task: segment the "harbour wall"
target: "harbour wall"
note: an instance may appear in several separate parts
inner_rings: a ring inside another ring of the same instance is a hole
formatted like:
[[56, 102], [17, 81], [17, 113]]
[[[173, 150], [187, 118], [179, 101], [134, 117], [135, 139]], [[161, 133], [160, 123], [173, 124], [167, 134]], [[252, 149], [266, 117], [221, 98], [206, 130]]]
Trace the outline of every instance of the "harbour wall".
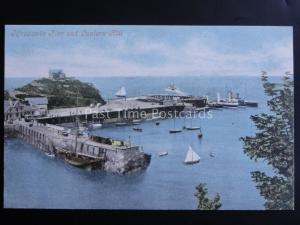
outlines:
[[75, 155], [91, 161], [91, 165], [98, 169], [102, 169], [109, 172], [123, 174], [135, 171], [141, 169], [145, 169], [149, 165], [151, 157], [150, 155], [146, 154], [139, 150], [138, 146], [123, 148], [114, 147], [89, 141], [86, 139], [80, 138], [76, 139], [74, 135], [66, 137], [61, 134], [61, 127], [53, 125], [38, 123], [34, 123], [31, 127], [28, 123], [22, 122], [15, 122], [12, 124], [5, 123], [4, 126], [5, 136], [19, 138], [45, 152], [51, 153], [60, 156], [65, 156], [68, 154], [77, 154]]

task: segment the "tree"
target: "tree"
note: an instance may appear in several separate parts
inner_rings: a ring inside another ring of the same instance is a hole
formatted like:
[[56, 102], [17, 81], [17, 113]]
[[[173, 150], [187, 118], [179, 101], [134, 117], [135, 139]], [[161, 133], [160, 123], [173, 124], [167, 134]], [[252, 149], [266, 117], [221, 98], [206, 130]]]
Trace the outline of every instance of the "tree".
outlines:
[[207, 190], [206, 185], [205, 183], [201, 183], [197, 186], [196, 187], [196, 191], [195, 196], [197, 197], [198, 201], [198, 207], [196, 207], [200, 210], [218, 210], [222, 205], [220, 201], [220, 197], [219, 193], [217, 193], [213, 200], [209, 199], [207, 196]]
[[265, 160], [270, 165], [274, 168], [275, 175], [272, 178], [263, 172], [257, 171], [250, 172], [255, 183], [261, 194], [265, 199], [266, 201], [264, 205], [266, 209], [273, 209], [286, 210], [294, 208], [294, 87], [293, 82], [287, 73], [283, 78], [283, 82], [279, 84], [270, 82], [267, 76], [263, 73], [262, 80], [265, 92], [270, 98], [267, 103], [270, 109], [270, 114], [263, 113], [258, 115], [252, 115], [251, 119], [254, 123], [257, 129], [255, 136], [250, 136], [242, 137], [244, 152], [247, 155], [252, 159], [256, 161], [259, 159]]

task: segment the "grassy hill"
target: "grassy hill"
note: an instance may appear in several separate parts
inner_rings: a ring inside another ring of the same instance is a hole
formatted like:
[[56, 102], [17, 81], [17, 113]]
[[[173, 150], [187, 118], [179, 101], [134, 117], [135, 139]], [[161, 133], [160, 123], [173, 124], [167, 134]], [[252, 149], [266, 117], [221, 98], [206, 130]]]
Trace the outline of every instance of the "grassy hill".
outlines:
[[16, 94], [15, 96], [22, 99], [26, 97], [34, 97], [43, 96], [48, 97], [48, 109], [56, 108], [71, 107], [76, 107], [77, 95], [78, 90], [78, 106], [87, 106], [93, 103], [94, 104], [100, 103], [105, 104], [104, 100], [97, 89], [91, 84], [82, 82], [78, 80], [74, 79], [61, 79], [55, 80], [46, 78], [42, 78], [44, 79], [35, 80], [28, 84], [22, 87], [15, 89]]

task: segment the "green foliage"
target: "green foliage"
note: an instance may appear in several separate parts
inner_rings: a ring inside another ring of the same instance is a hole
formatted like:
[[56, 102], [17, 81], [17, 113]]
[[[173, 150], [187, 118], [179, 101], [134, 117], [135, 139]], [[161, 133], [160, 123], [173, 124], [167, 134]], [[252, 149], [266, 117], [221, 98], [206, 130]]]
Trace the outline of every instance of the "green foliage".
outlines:
[[82, 82], [78, 80], [68, 79], [53, 80], [51, 79], [44, 78], [39, 80], [36, 80], [20, 88], [15, 89], [26, 94], [19, 95], [18, 97], [24, 98], [28, 96], [44, 96], [48, 97], [49, 102], [49, 109], [53, 108], [64, 107], [75, 107], [77, 104], [77, 94], [78, 96], [78, 106], [87, 106], [93, 103], [99, 103], [104, 104], [105, 102], [96, 88], [91, 85], [87, 83]]
[[266, 209], [294, 209], [294, 95], [293, 82], [287, 75], [283, 79], [283, 83], [279, 84], [269, 82], [268, 77], [264, 76], [262, 78], [263, 85], [265, 92], [270, 98], [268, 104], [271, 114], [264, 113], [257, 115], [250, 116], [258, 131], [253, 138], [248, 136], [240, 138], [244, 143], [244, 151], [250, 158], [255, 160], [262, 159], [267, 161], [267, 163], [273, 167], [276, 175], [272, 177], [267, 176], [265, 173], [258, 171], [252, 172], [251, 175], [253, 179], [256, 183], [261, 195], [266, 199], [265, 205]]
[[216, 210], [220, 209], [222, 205], [220, 201], [220, 196], [218, 192], [215, 197], [212, 200], [207, 197], [207, 190], [206, 185], [205, 183], [201, 183], [196, 187], [196, 191], [195, 196], [197, 197], [198, 201], [198, 207], [196, 207], [200, 210]]

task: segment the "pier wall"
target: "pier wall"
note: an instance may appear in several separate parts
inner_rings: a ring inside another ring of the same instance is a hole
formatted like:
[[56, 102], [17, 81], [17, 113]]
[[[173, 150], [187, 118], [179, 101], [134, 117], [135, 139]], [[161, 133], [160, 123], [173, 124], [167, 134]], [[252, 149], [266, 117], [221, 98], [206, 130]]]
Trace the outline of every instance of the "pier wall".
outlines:
[[61, 127], [53, 125], [45, 125], [41, 123], [35, 123], [31, 126], [27, 123], [17, 123], [11, 124], [5, 123], [4, 126], [5, 135], [11, 137], [19, 138], [45, 152], [63, 155], [74, 153], [78, 156], [84, 157], [89, 159], [92, 161], [97, 161], [102, 164], [101, 168], [110, 172], [122, 174], [145, 168], [150, 164], [150, 156], [141, 152], [137, 146], [134, 146], [126, 148], [121, 148], [115, 147], [105, 148], [105, 145], [100, 146], [96, 142], [93, 146], [92, 142], [87, 142], [80, 138], [76, 140], [75, 135], [70, 135], [67, 137], [61, 135]]
[[174, 112], [175, 110], [179, 112], [183, 110], [185, 106], [183, 105], [179, 105], [175, 106], [164, 106], [149, 108], [142, 108], [128, 109], [120, 111], [99, 112], [95, 109], [91, 108], [90, 111], [84, 112], [79, 113], [78, 115], [74, 114], [68, 115], [53, 115], [50, 117], [39, 118], [35, 119], [40, 123], [46, 124], [54, 124], [71, 123], [76, 121], [76, 117], [83, 122], [95, 122], [108, 123], [121, 122], [125, 120], [139, 119], [143, 116], [142, 114], [146, 113], [146, 118], [150, 118], [154, 113], [169, 112]]

